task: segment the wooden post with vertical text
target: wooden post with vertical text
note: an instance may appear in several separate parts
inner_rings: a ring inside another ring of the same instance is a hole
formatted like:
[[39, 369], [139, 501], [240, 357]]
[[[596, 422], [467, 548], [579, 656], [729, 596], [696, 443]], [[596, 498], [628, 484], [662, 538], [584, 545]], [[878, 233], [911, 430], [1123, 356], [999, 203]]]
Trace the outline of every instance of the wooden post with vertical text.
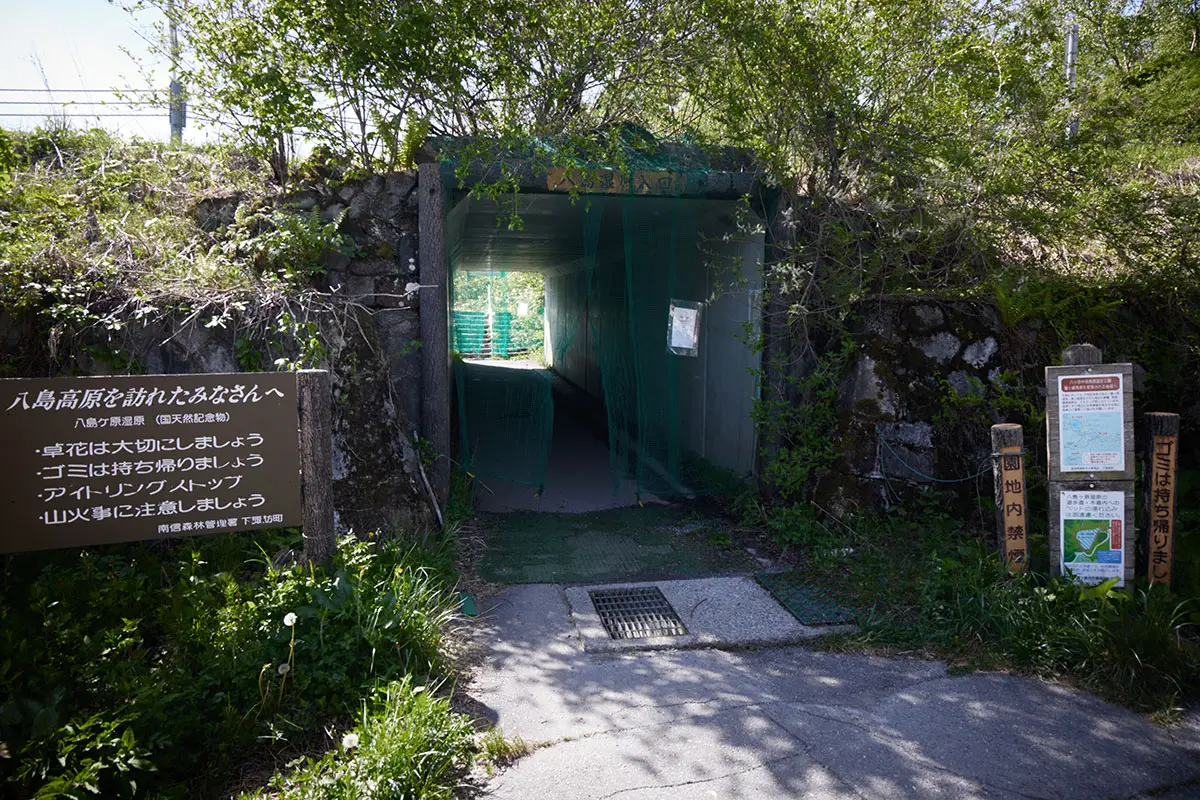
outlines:
[[1026, 500], [1023, 442], [1023, 428], [1017, 424], [998, 424], [991, 427], [994, 481], [1000, 553], [1011, 573], [1025, 572], [1028, 564], [1028, 508]]
[[1172, 588], [1177, 490], [1177, 470], [1180, 421], [1179, 415], [1170, 413], [1146, 413], [1145, 420], [1147, 434], [1144, 456], [1143, 485], [1144, 541], [1141, 559], [1149, 584], [1164, 584], [1168, 589]]

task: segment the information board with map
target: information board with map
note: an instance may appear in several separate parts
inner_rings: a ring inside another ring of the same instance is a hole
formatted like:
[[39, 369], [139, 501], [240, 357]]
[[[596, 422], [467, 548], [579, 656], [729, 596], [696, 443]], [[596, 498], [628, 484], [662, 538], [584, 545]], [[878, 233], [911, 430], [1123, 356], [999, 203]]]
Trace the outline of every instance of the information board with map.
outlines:
[[1125, 570], [1125, 493], [1118, 491], [1063, 491], [1060, 502], [1060, 532], [1063, 574], [1070, 573], [1086, 583], [1093, 584], [1117, 577], [1117, 586], [1124, 586]]
[[1059, 429], [1060, 433], [1060, 468], [1062, 472], [1119, 472], [1125, 470], [1123, 379], [1121, 374], [1058, 376]]

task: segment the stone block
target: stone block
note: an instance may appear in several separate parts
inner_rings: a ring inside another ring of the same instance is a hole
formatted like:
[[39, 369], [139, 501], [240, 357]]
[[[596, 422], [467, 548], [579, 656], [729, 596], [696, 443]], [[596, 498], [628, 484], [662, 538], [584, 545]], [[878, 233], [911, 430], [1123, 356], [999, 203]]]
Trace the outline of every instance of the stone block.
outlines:
[[880, 424], [880, 471], [888, 477], [911, 482], [928, 483], [935, 470], [932, 437], [932, 425], [927, 422], [894, 422]]
[[957, 356], [962, 346], [961, 339], [948, 332], [943, 331], [931, 337], [915, 342], [919, 349], [929, 358], [940, 364], [947, 363]]
[[362, 276], [384, 276], [397, 274], [399, 270], [397, 262], [393, 259], [385, 258], [366, 258], [353, 260], [349, 263], [348, 270], [351, 275]]
[[923, 332], [930, 332], [945, 324], [945, 314], [939, 307], [932, 305], [916, 305], [911, 308], [911, 324], [914, 329]]
[[340, 272], [346, 271], [352, 262], [351, 256], [344, 252], [333, 250], [327, 250], [322, 254], [321, 263], [327, 273]]
[[986, 392], [981, 382], [966, 372], [961, 370], [956, 370], [947, 377], [947, 381], [951, 388], [959, 395], [965, 397], [982, 397]]
[[234, 223], [236, 212], [244, 197], [241, 193], [229, 195], [199, 198], [192, 207], [192, 216], [198, 227], [209, 232], [213, 232]]
[[896, 395], [883, 384], [878, 375], [876, 360], [869, 355], [862, 354], [853, 367], [849, 378], [843, 385], [839, 395], [839, 406], [853, 414], [859, 413], [863, 402], [873, 402], [881, 415], [894, 416], [897, 410]]
[[376, 283], [373, 277], [348, 274], [338, 293], [359, 299], [369, 305], [373, 302], [376, 289]]
[[403, 278], [389, 277], [384, 277], [377, 280], [376, 284], [378, 295], [375, 303], [381, 308], [404, 308], [419, 310], [419, 291], [407, 292], [407, 286], [411, 282]]
[[992, 360], [998, 351], [999, 345], [994, 337], [990, 336], [985, 339], [968, 345], [962, 355], [963, 360], [976, 369], [982, 369]]

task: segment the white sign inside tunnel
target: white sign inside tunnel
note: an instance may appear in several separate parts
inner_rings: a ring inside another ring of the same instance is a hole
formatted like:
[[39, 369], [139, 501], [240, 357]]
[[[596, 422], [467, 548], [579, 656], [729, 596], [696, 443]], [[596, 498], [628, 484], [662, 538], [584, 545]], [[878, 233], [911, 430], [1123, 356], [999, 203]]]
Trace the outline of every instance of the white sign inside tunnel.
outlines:
[[701, 304], [672, 299], [669, 314], [668, 339], [668, 350], [678, 355], [695, 357], [698, 353], [700, 328]]

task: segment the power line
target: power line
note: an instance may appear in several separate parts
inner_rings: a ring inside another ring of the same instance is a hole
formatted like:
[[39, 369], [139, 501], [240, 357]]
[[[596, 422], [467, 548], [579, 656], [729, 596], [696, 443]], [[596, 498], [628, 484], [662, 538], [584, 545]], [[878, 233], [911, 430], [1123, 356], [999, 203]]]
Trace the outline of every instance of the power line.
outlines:
[[127, 93], [152, 93], [160, 90], [154, 89], [75, 89], [21, 88], [0, 88], [0, 93], [32, 93], [55, 94], [80, 93], [106, 93], [110, 94]]
[[[161, 115], [157, 114], [115, 113], [66, 113], [48, 112], [43, 115], [55, 118], [115, 118], [119, 117], [123, 118], [162, 119]], [[0, 113], [0, 117], [19, 118], [26, 118], [43, 116], [35, 111], [31, 113]]]
[[59, 106], [63, 107], [74, 106], [108, 105], [117, 106], [144, 105], [157, 105], [166, 107], [166, 103], [160, 103], [159, 101], [147, 100], [122, 101], [118, 100], [84, 101], [68, 101], [59, 103], [54, 101], [12, 101], [0, 99], [0, 106]]

